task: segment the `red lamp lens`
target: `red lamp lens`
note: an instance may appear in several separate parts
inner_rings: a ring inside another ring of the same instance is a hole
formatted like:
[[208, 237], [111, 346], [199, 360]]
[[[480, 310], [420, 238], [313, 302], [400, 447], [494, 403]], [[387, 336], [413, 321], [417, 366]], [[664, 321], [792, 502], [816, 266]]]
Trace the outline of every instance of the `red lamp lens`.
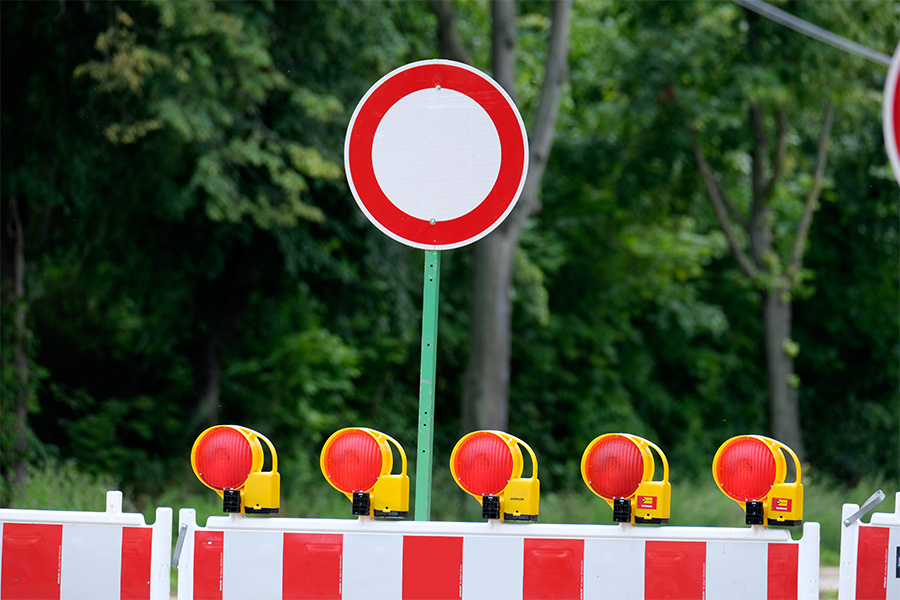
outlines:
[[776, 472], [776, 462], [771, 450], [763, 441], [750, 437], [742, 437], [728, 444], [720, 453], [716, 468], [716, 476], [724, 491], [729, 497], [739, 501], [754, 501], [766, 497], [775, 482]]
[[602, 439], [589, 450], [585, 470], [590, 487], [603, 498], [628, 498], [634, 494], [643, 479], [644, 467], [644, 459], [638, 446], [629, 438], [617, 434]]
[[324, 464], [325, 470], [333, 485], [338, 489], [346, 493], [369, 491], [375, 485], [382, 471], [383, 460], [382, 451], [376, 439], [367, 432], [356, 429], [351, 429], [337, 436], [325, 449]]
[[499, 494], [509, 482], [513, 472], [513, 457], [509, 445], [500, 437], [492, 433], [478, 432], [467, 437], [458, 448], [454, 460], [454, 471], [462, 488], [472, 494], [478, 496]]
[[238, 488], [243, 485], [251, 473], [253, 459], [251, 446], [249, 440], [240, 432], [230, 427], [217, 427], [205, 435], [198, 443], [195, 454], [195, 464], [198, 475], [202, 481], [212, 488], [221, 490]]

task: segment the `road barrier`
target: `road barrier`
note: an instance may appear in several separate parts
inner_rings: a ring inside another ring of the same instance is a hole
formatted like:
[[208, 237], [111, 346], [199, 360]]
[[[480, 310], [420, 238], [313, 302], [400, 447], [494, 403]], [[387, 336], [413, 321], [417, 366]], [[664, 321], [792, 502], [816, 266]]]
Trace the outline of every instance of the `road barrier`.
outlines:
[[819, 523], [804, 523], [802, 539], [793, 541], [788, 530], [758, 526], [741, 528], [657, 527], [629, 525], [515, 524], [492, 520], [485, 523], [382, 521], [370, 518], [335, 519], [249, 518], [239, 515], [210, 518], [204, 528], [197, 525], [194, 509], [182, 509], [179, 514], [179, 539], [176, 549], [179, 600], [266, 598], [422, 598], [503, 599], [562, 598], [588, 599], [667, 598], [818, 598]]
[[157, 508], [155, 524], [147, 525], [142, 514], [122, 512], [122, 492], [110, 490], [107, 494], [106, 512], [94, 512], [0, 509], [0, 599], [126, 599], [169, 600], [171, 568], [172, 508]]
[[860, 518], [867, 510], [855, 504], [844, 504], [842, 515], [841, 554], [839, 589], [839, 600], [900, 600], [900, 492], [896, 492], [894, 513], [873, 513], [868, 524], [861, 522]]

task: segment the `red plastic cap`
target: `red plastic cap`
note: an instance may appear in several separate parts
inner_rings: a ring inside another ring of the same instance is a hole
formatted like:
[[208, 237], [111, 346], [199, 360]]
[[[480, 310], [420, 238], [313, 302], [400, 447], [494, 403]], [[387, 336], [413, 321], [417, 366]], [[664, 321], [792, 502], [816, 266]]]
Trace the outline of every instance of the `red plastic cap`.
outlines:
[[218, 427], [209, 431], [198, 443], [195, 454], [195, 465], [199, 478], [210, 487], [222, 490], [240, 488], [251, 474], [253, 458], [251, 446], [249, 440], [239, 431], [230, 427]]
[[383, 462], [382, 450], [375, 438], [367, 432], [357, 429], [350, 429], [336, 436], [326, 448], [323, 463], [327, 475], [334, 486], [343, 492], [347, 493], [368, 491], [374, 486], [381, 474]]
[[775, 483], [776, 471], [776, 461], [769, 446], [759, 439], [750, 437], [741, 437], [727, 444], [721, 451], [716, 467], [716, 476], [725, 494], [738, 501], [755, 501], [765, 497]]
[[601, 496], [608, 499], [619, 498], [627, 498], [633, 495], [643, 480], [644, 468], [644, 459], [638, 446], [629, 438], [619, 435], [612, 435], [601, 439], [589, 451], [585, 467], [585, 471], [590, 487]]
[[467, 437], [458, 448], [454, 460], [454, 471], [462, 488], [471, 494], [478, 496], [499, 494], [508, 484], [512, 475], [514, 462], [511, 450], [507, 442], [495, 434], [486, 432], [477, 432]]

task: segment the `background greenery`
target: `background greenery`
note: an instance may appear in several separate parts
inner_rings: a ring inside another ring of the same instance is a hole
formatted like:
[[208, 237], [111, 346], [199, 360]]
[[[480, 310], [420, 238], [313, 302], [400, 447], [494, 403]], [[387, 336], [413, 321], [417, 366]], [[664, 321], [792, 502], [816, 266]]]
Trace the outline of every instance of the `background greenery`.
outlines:
[[[217, 498], [194, 479], [188, 459], [193, 440], [210, 423], [238, 423], [265, 433], [279, 449], [284, 515], [344, 516], [347, 502], [320, 477], [317, 458], [325, 438], [341, 426], [369, 426], [390, 434], [415, 453], [423, 256], [375, 231], [355, 205], [342, 172], [342, 144], [351, 111], [369, 86], [396, 66], [437, 55], [436, 20], [425, 2], [149, 3], [3, 3], [2, 170], [3, 265], [0, 505], [39, 508], [83, 497], [48, 490], [122, 488], [139, 511], [163, 504], [217, 512]], [[543, 209], [526, 230], [516, 263], [510, 431], [531, 444], [541, 461], [542, 521], [609, 522], [609, 510], [582, 486], [578, 464], [586, 444], [602, 433], [622, 430], [650, 438], [665, 450], [671, 467], [674, 523], [737, 524], [741, 511], [716, 490], [709, 470], [716, 448], [732, 435], [769, 432], [759, 297], [739, 275], [708, 202], [682, 125], [685, 119], [702, 129], [710, 158], [740, 202], [751, 145], [745, 119], [749, 98], [779, 104], [793, 115], [790, 174], [775, 203], [776, 232], [790, 233], [809, 180], [813, 141], [828, 99], [837, 105], [825, 186], [811, 232], [801, 285], [793, 291], [795, 359], [806, 453], [807, 520], [837, 521], [844, 501], [862, 502], [876, 486], [900, 490], [900, 201], [882, 143], [880, 102], [886, 69], [763, 21], [766, 65], [749, 65], [742, 44], [748, 14], [730, 2], [633, 3], [605, 1], [575, 3], [568, 84], [542, 192]], [[467, 349], [470, 253], [461, 249], [443, 253], [435, 441], [435, 518], [477, 518], [476, 506], [449, 481], [448, 457], [461, 432], [459, 403]], [[890, 55], [900, 37], [900, 6], [886, 2], [822, 3], [791, 1], [778, 6]], [[534, 111], [550, 14], [546, 2], [520, 2], [519, 103], [526, 122]], [[478, 67], [489, 71], [489, 20], [486, 2], [457, 3], [460, 25]], [[15, 294], [14, 208], [23, 229], [25, 267], [22, 296]], [[26, 443], [17, 445], [16, 405], [27, 404]], [[20, 350], [28, 360], [27, 380], [15, 362]]]

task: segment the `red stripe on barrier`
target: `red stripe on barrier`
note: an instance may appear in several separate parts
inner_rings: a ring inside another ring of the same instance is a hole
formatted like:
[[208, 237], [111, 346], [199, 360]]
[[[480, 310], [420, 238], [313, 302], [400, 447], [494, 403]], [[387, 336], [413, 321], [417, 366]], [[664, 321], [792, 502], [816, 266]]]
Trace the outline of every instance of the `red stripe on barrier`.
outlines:
[[62, 525], [54, 524], [35, 524], [5, 523], [3, 528], [2, 553], [2, 581], [0, 581], [0, 597], [22, 599], [54, 599], [60, 597], [60, 588]]
[[533, 539], [525, 538], [524, 546], [523, 600], [562, 599], [580, 600], [582, 596], [584, 565], [584, 539]]
[[705, 597], [706, 543], [701, 541], [695, 542], [656, 541], [648, 540], [645, 545], [644, 597], [659, 600], [691, 600]]
[[890, 527], [859, 526], [857, 561], [857, 573], [856, 596], [857, 600], [884, 600], [887, 594], [886, 583], [888, 571], [888, 549], [890, 533]]
[[3, 599], [42, 600], [54, 600], [60, 598], [60, 589], [62, 524], [29, 524], [8, 522], [3, 524], [2, 559], [0, 585], [0, 595]]
[[343, 534], [310, 534], [285, 532], [284, 536], [283, 549], [283, 583], [282, 592], [284, 600], [340, 600], [342, 591]]
[[145, 527], [123, 527], [122, 536], [121, 590], [120, 595], [122, 599], [135, 600], [150, 600], [150, 588], [152, 553], [152, 529]]
[[780, 543], [768, 543], [767, 600], [798, 600], [798, 552], [799, 548], [798, 544]]
[[414, 600], [461, 599], [462, 576], [463, 537], [416, 536], [403, 536], [402, 596], [403, 600]]
[[197, 530], [195, 534], [193, 596], [195, 600], [222, 600], [223, 596], [222, 584], [223, 580], [223, 555], [224, 531], [201, 531]]

